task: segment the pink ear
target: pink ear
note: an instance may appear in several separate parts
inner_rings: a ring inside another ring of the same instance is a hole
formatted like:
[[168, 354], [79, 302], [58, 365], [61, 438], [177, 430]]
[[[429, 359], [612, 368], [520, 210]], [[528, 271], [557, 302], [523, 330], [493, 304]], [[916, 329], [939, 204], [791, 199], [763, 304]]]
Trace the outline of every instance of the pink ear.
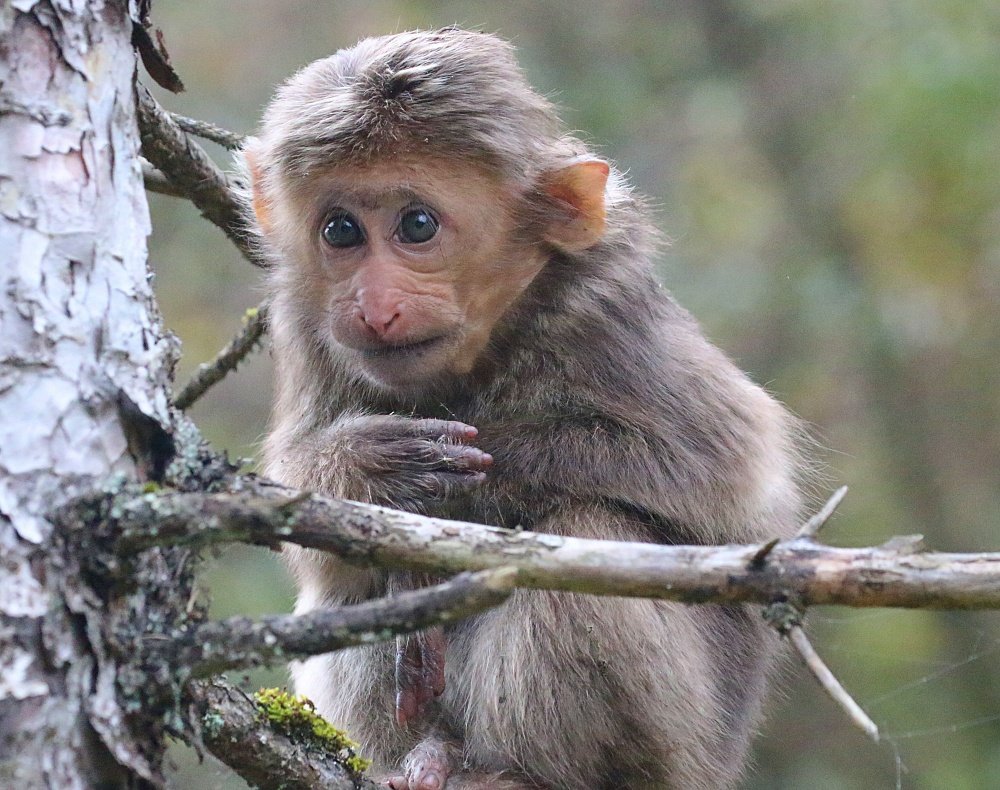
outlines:
[[270, 207], [261, 187], [260, 169], [256, 162], [256, 158], [252, 151], [247, 149], [242, 152], [250, 175], [252, 195], [252, 208], [262, 231], [266, 234], [270, 232], [272, 228], [270, 213]]
[[547, 239], [558, 246], [571, 251], [581, 251], [595, 245], [604, 234], [606, 222], [605, 190], [610, 170], [608, 163], [597, 159], [583, 159], [549, 173], [543, 179], [544, 189], [549, 196], [566, 205], [571, 209], [568, 217], [556, 219], [548, 228]]

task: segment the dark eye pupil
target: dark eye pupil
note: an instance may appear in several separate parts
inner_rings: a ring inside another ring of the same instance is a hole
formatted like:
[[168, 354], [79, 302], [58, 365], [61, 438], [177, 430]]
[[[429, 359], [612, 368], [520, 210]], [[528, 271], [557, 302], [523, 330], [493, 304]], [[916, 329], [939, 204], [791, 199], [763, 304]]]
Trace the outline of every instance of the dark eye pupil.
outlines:
[[323, 238], [331, 247], [342, 248], [357, 246], [362, 243], [364, 238], [360, 225], [351, 215], [345, 212], [341, 212], [332, 216], [322, 231]]
[[401, 241], [408, 243], [424, 243], [434, 237], [438, 229], [438, 222], [426, 209], [413, 209], [404, 214], [400, 221], [399, 234]]

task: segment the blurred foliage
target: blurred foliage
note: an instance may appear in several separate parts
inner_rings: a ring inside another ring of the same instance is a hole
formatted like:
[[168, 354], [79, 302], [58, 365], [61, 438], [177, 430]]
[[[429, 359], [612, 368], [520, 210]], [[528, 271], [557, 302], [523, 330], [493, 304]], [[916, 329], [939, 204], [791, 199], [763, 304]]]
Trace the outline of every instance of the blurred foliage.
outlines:
[[[250, 132], [274, 85], [302, 65], [368, 35], [455, 23], [499, 33], [514, 42], [534, 84], [558, 102], [568, 126], [580, 130], [655, 202], [658, 222], [673, 242], [660, 261], [663, 279], [721, 346], [814, 426], [831, 481], [853, 489], [825, 537], [843, 544], [872, 544], [896, 534], [923, 533], [933, 549], [974, 551], [1000, 548], [1000, 71], [1000, 6], [992, 0], [797, 0], [555, 1], [540, 3], [433, 2], [281, 2], [155, 3], [154, 14], [189, 93], [161, 98], [170, 109]], [[810, 620], [819, 650], [890, 738], [880, 747], [867, 742], [797, 668], [791, 665], [759, 746], [752, 788], [864, 788], [896, 786], [957, 790], [1000, 786], [1000, 621], [995, 614], [821, 610]], [[242, 311], [260, 299], [260, 277], [188, 204], [154, 195], [151, 251], [163, 312], [185, 344], [180, 381], [236, 332]], [[270, 387], [267, 355], [260, 354], [193, 409], [208, 438], [237, 456], [251, 457], [265, 426]], [[209, 561], [204, 575], [219, 614], [287, 610], [291, 591], [274, 555], [239, 548]], [[230, 788], [241, 783], [178, 752], [177, 786]], [[282, 683], [281, 670], [256, 676], [253, 683]]]

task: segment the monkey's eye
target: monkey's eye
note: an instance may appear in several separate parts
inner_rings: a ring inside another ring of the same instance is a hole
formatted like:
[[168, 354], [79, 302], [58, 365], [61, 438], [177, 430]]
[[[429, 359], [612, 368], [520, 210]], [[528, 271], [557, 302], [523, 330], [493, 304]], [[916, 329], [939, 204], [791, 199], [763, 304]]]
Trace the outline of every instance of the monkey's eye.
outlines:
[[344, 211], [337, 211], [332, 215], [322, 231], [323, 238], [331, 246], [337, 248], [347, 248], [357, 246], [364, 242], [364, 234], [360, 224], [352, 215]]
[[416, 244], [428, 241], [436, 235], [439, 227], [438, 221], [426, 208], [418, 207], [406, 211], [401, 217], [398, 229], [398, 237], [401, 242], [411, 244]]

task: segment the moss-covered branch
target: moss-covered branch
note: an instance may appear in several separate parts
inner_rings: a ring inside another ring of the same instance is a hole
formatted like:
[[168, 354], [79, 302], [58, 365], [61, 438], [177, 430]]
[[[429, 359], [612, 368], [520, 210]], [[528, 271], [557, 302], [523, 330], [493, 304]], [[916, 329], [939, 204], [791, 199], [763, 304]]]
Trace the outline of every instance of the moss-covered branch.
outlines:
[[195, 681], [186, 686], [185, 700], [189, 707], [191, 721], [198, 722], [200, 743], [220, 760], [228, 765], [252, 785], [263, 790], [375, 790], [376, 784], [358, 774], [356, 758], [344, 746], [345, 737], [331, 738], [324, 729], [318, 734], [300, 733], [269, 714], [269, 704], [256, 701], [224, 679], [216, 678], [210, 681]]

